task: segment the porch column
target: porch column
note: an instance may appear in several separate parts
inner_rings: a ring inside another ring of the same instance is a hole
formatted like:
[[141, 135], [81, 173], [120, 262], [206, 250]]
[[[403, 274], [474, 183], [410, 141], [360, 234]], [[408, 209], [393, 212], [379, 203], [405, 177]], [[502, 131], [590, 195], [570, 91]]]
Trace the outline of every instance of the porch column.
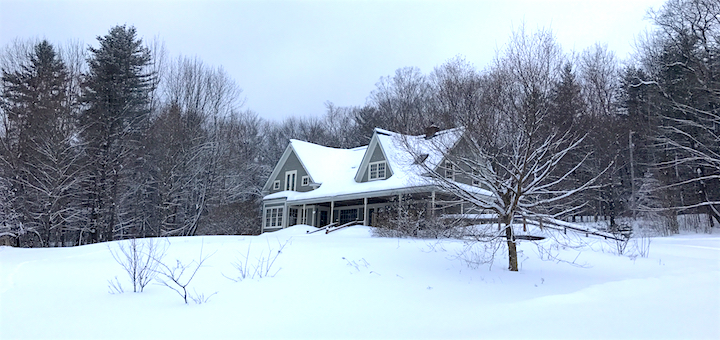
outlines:
[[368, 203], [368, 199], [366, 196], [364, 199], [364, 216], [363, 225], [367, 226], [368, 224], [368, 206], [367, 208]]
[[306, 210], [306, 204], [303, 204], [303, 209], [301, 222], [303, 223], [301, 224], [307, 224], [307, 220], [306, 215], [307, 215]]
[[261, 234], [264, 233], [264, 230], [266, 226], [266, 216], [265, 202], [262, 203], [261, 218]]
[[329, 223], [333, 223], [334, 221], [334, 201], [331, 201], [330, 214], [330, 219]]
[[313, 206], [312, 219], [312, 226], [317, 227], [316, 223], [316, 219], [317, 205], [315, 205]]
[[402, 208], [402, 194], [398, 194], [398, 220], [401, 220], [402, 218], [401, 214]]
[[435, 212], [436, 206], [435, 202], [436, 196], [436, 192], [434, 191], [432, 191], [431, 198], [431, 212], [433, 217], [435, 216]]
[[289, 207], [286, 201], [284, 204], [284, 206], [282, 220], [282, 228], [287, 228], [289, 223]]

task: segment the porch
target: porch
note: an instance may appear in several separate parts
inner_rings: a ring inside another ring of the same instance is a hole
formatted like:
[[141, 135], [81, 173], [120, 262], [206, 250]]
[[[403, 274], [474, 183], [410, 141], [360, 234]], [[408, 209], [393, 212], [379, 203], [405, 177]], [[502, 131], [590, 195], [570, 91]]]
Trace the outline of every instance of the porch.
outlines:
[[325, 198], [288, 201], [284, 199], [279, 199], [263, 202], [263, 232], [273, 231], [300, 224], [308, 225], [320, 228], [332, 223], [343, 224], [353, 221], [359, 221], [364, 225], [375, 226], [380, 213], [387, 212], [390, 207], [395, 206], [401, 201], [406, 209], [414, 211], [425, 211], [435, 215], [472, 213], [474, 210], [470, 207], [464, 205], [450, 195], [433, 190], [422, 191], [414, 190], [385, 192], [365, 197], [335, 197], [329, 200]]

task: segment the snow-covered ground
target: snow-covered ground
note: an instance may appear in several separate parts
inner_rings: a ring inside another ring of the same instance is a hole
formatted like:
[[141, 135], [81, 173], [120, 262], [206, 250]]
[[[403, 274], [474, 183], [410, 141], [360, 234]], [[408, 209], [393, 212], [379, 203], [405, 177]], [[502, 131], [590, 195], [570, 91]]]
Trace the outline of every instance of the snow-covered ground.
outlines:
[[[368, 227], [352, 227], [329, 234], [304, 234], [313, 227], [296, 226], [282, 231], [251, 237], [229, 236], [170, 238], [165, 262], [188, 261], [199, 256], [201, 246], [205, 255], [213, 253], [191, 284], [189, 290], [207, 295], [217, 292], [207, 303], [186, 305], [176, 293], [162, 285], [150, 284], [143, 293], [110, 294], [107, 281], [117, 276], [127, 291], [130, 286], [123, 269], [114, 261], [108, 247], [117, 247], [117, 242], [69, 248], [23, 249], [0, 247], [0, 339], [91, 339], [110, 338], [125, 339], [148, 338], [188, 339], [321, 338], [431, 338], [450, 339], [459, 338], [642, 339], [720, 339], [720, 238], [716, 235], [686, 235], [652, 239], [649, 258], [620, 256], [608, 252], [611, 247], [595, 241], [585, 248], [560, 250], [557, 256], [569, 262], [541, 260], [534, 242], [521, 242], [521, 272], [514, 273], [504, 270], [506, 259], [498, 259], [494, 265], [472, 269], [456, 258], [462, 242], [371, 237]], [[276, 276], [235, 281], [225, 278], [239, 276], [233, 265], [250, 247], [252, 260], [288, 241], [273, 267]]]

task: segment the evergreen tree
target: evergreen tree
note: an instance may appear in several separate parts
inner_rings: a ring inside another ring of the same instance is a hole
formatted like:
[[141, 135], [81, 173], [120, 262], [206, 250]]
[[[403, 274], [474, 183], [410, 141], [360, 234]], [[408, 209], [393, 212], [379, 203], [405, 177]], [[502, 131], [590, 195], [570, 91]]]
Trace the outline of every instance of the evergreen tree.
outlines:
[[71, 207], [72, 202], [70, 198], [77, 190], [76, 161], [78, 153], [71, 141], [74, 125], [66, 93], [68, 77], [65, 65], [57, 55], [53, 46], [45, 40], [35, 45], [26, 63], [18, 70], [11, 72], [3, 69], [3, 109], [8, 118], [5, 140], [5, 164], [14, 175], [9, 181], [13, 193], [14, 211], [18, 213], [25, 234], [33, 236], [21, 238], [19, 244], [24, 246], [57, 244], [61, 243], [69, 219], [75, 215]]
[[581, 94], [581, 88], [577, 81], [574, 73], [572, 69], [572, 64], [568, 62], [563, 67], [560, 80], [555, 86], [552, 95], [548, 117], [549, 123], [556, 127], [561, 131], [568, 131], [571, 127], [576, 119], [582, 115], [584, 110], [584, 103]]
[[712, 219], [720, 221], [720, 146], [720, 60], [720, 8], [714, 0], [669, 0], [659, 10], [649, 12], [656, 27], [651, 39], [645, 43], [642, 60], [648, 74], [645, 83], [653, 86], [658, 93], [653, 110], [657, 116], [654, 163], [658, 170], [658, 180], [673, 190], [671, 207], [676, 211], [704, 211]]
[[138, 215], [129, 213], [123, 203], [142, 208], [143, 201], [139, 184], [143, 183], [142, 175], [143, 161], [140, 143], [147, 129], [147, 120], [149, 112], [149, 95], [152, 89], [154, 75], [144, 71], [151, 59], [149, 51], [136, 36], [136, 28], [123, 26], [112, 27], [106, 36], [98, 38], [99, 48], [90, 48], [89, 69], [83, 92], [83, 100], [87, 108], [80, 117], [83, 125], [82, 136], [87, 146], [87, 163], [88, 179], [86, 183], [87, 198], [86, 202], [90, 215], [88, 223], [91, 242], [100, 242], [112, 239], [115, 233], [133, 233], [143, 222], [135, 219]]

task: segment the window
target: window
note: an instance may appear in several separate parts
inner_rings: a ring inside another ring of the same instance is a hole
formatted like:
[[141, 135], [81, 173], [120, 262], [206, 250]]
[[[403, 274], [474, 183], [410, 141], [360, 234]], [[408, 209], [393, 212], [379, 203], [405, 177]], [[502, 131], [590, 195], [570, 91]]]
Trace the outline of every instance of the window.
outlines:
[[479, 172], [477, 169], [473, 168], [472, 171], [472, 185], [475, 186], [480, 186], [479, 173]]
[[386, 178], [386, 163], [385, 161], [382, 161], [378, 162], [370, 163], [369, 168], [369, 180], [375, 180], [382, 179]]
[[348, 222], [357, 220], [358, 214], [358, 209], [347, 209], [343, 210], [340, 210], [339, 223], [343, 224]]
[[310, 184], [309, 180], [309, 176], [303, 176], [301, 181], [301, 185], [304, 186], [308, 186]]
[[285, 190], [288, 191], [295, 191], [296, 189], [296, 182], [297, 172], [298, 171], [295, 170], [291, 171], [287, 171], [285, 176]]
[[280, 190], [280, 182], [281, 181], [277, 180], [273, 182], [273, 190]]
[[281, 227], [282, 225], [283, 211], [283, 207], [278, 207], [274, 208], [267, 208], [265, 214], [265, 227], [268, 228], [277, 227]]
[[447, 160], [445, 162], [445, 177], [446, 179], [455, 180], [455, 167], [453, 163], [451, 161]]

